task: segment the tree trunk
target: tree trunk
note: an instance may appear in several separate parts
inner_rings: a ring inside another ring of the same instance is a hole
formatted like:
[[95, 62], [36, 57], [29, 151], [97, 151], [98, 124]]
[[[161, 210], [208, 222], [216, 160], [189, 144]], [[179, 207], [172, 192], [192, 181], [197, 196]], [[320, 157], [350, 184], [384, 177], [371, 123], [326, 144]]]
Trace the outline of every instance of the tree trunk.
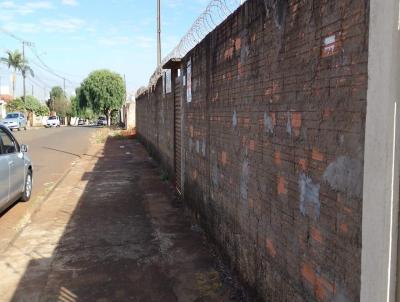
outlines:
[[13, 93], [12, 91], [13, 99], [15, 99], [15, 94], [16, 78], [16, 70], [15, 70], [12, 76], [12, 87]]
[[107, 110], [106, 112], [107, 124], [110, 128], [111, 125], [111, 110]]

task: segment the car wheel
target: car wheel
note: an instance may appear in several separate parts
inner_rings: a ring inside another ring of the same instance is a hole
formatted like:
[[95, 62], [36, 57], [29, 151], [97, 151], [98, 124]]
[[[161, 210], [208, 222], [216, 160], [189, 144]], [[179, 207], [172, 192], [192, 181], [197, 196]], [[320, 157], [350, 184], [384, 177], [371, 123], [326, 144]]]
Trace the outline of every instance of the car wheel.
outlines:
[[26, 176], [24, 188], [23, 197], [22, 195], [21, 201], [26, 202], [31, 198], [32, 188], [33, 183], [32, 172], [31, 170], [28, 170], [28, 172]]

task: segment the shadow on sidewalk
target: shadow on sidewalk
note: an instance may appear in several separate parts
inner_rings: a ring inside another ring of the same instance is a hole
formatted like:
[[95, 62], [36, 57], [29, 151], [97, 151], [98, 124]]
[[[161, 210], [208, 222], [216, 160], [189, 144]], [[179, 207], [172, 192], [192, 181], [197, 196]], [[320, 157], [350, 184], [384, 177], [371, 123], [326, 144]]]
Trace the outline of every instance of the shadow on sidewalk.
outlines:
[[[74, 203], [66, 199], [56, 216], [69, 215], [63, 233], [50, 257], [41, 257], [39, 250], [34, 251], [37, 259], [30, 261], [13, 296], [12, 301], [192, 301], [234, 301], [241, 300], [233, 286], [222, 281], [220, 272], [215, 269], [216, 263], [208, 248], [203, 234], [191, 228], [190, 220], [184, 215], [182, 205], [175, 195], [172, 185], [161, 180], [159, 168], [137, 141], [133, 139], [108, 138], [102, 153], [90, 156], [84, 156], [81, 161], [96, 163], [91, 171], [80, 174], [80, 180], [64, 193], [72, 199], [74, 194], [79, 194]], [[48, 217], [54, 220], [54, 225], [58, 223], [57, 217]]]

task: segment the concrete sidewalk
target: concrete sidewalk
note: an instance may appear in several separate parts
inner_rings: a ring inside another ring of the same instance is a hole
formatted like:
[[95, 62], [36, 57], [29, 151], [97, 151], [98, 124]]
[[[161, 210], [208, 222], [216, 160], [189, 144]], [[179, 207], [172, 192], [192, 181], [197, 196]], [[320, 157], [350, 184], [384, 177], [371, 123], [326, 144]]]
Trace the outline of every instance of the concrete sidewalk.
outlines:
[[241, 292], [233, 288], [230, 282], [224, 282], [220, 271], [216, 270], [216, 261], [212, 256], [201, 232], [192, 230], [190, 222], [185, 216], [170, 184], [161, 180], [160, 171], [141, 145], [135, 140], [108, 138], [105, 144], [93, 142], [90, 152], [78, 162], [32, 218], [32, 222], [27, 225], [0, 256], [0, 301], [180, 301], [237, 301], [243, 298]]

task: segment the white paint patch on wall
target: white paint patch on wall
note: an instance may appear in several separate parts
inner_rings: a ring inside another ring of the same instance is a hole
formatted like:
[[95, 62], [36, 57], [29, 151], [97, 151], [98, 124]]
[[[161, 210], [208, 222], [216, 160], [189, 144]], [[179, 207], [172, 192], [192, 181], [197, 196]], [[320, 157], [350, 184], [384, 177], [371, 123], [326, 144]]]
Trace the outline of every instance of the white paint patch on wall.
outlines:
[[323, 178], [325, 182], [329, 184], [332, 189], [339, 192], [345, 193], [347, 196], [352, 197], [362, 198], [363, 184], [363, 163], [359, 160], [355, 159], [345, 156], [340, 156], [333, 162], [329, 165], [324, 173]]
[[267, 111], [266, 113], [265, 111], [264, 116], [264, 124], [265, 130], [267, 133], [272, 134], [274, 133], [274, 127], [272, 118]]
[[312, 179], [303, 173], [301, 173], [299, 179], [300, 201], [300, 211], [304, 216], [308, 216], [315, 219], [318, 219], [320, 215], [320, 209], [321, 205], [319, 196], [320, 190], [320, 184], [313, 183]]
[[232, 121], [232, 125], [235, 129], [236, 128], [238, 123], [237, 114], [236, 109], [233, 114]]

